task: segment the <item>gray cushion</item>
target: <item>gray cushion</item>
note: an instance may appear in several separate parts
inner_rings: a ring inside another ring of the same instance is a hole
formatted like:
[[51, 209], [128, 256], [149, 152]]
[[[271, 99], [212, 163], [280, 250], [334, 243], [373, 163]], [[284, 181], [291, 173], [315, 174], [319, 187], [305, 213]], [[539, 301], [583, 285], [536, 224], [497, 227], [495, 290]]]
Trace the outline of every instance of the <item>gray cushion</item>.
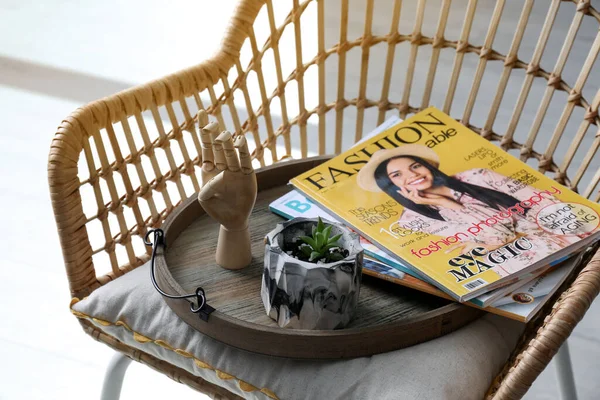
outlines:
[[169, 362], [241, 396], [248, 398], [315, 399], [481, 399], [513, 349], [525, 325], [501, 317], [489, 314], [455, 332], [425, 343], [408, 348], [368, 357], [336, 361], [304, 361], [265, 356], [251, 353], [228, 346], [198, 332], [179, 319], [154, 289], [150, 281], [148, 264], [135, 270], [98, 289], [85, 299], [72, 302], [72, 312], [80, 318], [87, 318], [106, 333], [131, 346]]

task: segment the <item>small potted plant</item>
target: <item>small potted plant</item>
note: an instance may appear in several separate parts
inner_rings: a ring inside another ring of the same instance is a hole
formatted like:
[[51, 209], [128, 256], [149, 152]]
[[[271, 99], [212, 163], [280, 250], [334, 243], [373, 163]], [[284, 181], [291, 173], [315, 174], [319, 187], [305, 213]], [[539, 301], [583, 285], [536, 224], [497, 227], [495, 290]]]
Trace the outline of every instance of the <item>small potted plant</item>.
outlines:
[[359, 242], [359, 236], [342, 225], [313, 218], [297, 218], [280, 224], [265, 237], [265, 259], [261, 295], [267, 314], [276, 321], [280, 327], [303, 329], [336, 329], [345, 327], [351, 319], [357, 306], [362, 274], [363, 250]]

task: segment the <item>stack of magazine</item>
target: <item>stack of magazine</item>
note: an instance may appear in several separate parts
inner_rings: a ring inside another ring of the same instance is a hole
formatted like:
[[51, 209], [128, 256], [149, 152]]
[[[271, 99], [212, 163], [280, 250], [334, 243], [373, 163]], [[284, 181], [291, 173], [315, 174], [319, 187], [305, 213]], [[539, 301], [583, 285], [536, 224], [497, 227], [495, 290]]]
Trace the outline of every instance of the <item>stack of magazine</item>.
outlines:
[[291, 180], [293, 190], [271, 203], [270, 210], [286, 218], [320, 216], [324, 219], [344, 224], [361, 235], [361, 243], [365, 251], [364, 273], [431, 294], [454, 300], [527, 323], [561, 285], [579, 263], [583, 250], [600, 239], [600, 205], [587, 200], [515, 158], [432, 106], [405, 121], [394, 118], [388, 120], [347, 151]]

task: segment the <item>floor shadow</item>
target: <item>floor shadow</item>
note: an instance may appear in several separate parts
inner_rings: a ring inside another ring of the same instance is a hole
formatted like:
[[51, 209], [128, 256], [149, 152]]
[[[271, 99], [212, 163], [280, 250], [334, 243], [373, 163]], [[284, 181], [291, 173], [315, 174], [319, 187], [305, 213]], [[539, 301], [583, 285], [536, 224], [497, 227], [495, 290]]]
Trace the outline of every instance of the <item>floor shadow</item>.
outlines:
[[19, 89], [74, 101], [82, 104], [114, 94], [135, 85], [134, 83], [123, 82], [69, 70], [0, 55], [0, 84]]

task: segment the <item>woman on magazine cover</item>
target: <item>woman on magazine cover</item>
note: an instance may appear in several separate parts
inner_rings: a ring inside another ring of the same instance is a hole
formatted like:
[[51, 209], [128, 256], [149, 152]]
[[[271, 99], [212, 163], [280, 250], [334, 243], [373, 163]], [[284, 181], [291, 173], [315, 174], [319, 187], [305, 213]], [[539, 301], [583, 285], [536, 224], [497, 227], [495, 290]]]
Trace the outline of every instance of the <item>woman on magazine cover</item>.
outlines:
[[[413, 144], [376, 152], [358, 174], [358, 184], [362, 189], [374, 192], [384, 192], [405, 207], [399, 219], [400, 226], [445, 237], [468, 231], [470, 227], [494, 216], [543, 191], [521, 183], [488, 169], [481, 168], [468, 170], [449, 176], [439, 170], [439, 156], [431, 149], [425, 146]], [[579, 240], [578, 236], [564, 236], [554, 235], [541, 229], [536, 221], [536, 215], [543, 207], [559, 201], [550, 194], [544, 194], [543, 201], [524, 210], [524, 214], [513, 213], [510, 218], [499, 219], [497, 223], [484, 226], [476, 235], [471, 235], [468, 242], [462, 242], [447, 251], [461, 247], [462, 252], [466, 252], [475, 247], [485, 247], [491, 250], [514, 240], [519, 236], [526, 236], [532, 243], [537, 259], [555, 252]], [[530, 252], [529, 257], [524, 253], [520, 261], [526, 261], [535, 254]]]

